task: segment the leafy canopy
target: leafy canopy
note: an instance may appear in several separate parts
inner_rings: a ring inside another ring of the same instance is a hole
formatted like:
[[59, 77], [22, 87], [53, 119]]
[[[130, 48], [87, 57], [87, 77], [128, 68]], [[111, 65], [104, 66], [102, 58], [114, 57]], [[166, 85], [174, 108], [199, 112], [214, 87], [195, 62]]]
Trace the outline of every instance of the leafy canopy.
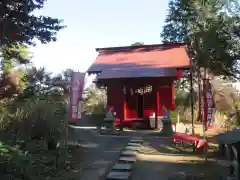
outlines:
[[169, 5], [169, 12], [166, 18], [161, 36], [164, 42], [176, 43], [187, 43], [189, 54], [192, 59], [194, 64], [204, 67], [209, 68], [213, 74], [226, 76], [239, 77], [240, 72], [238, 65], [239, 65], [238, 61], [240, 58], [240, 36], [239, 31], [240, 23], [239, 8], [238, 2], [234, 1], [196, 0], [170, 0]]
[[47, 43], [51, 41], [56, 41], [56, 34], [59, 30], [63, 28], [62, 21], [56, 18], [52, 18], [47, 16], [40, 16], [34, 15], [34, 11], [42, 8], [46, 0], [1, 0], [0, 3], [0, 46], [15, 44], [15, 43], [33, 45], [34, 43], [34, 38], [38, 39], [42, 43]]
[[[64, 27], [61, 20], [54, 18], [46, 16], [37, 16], [34, 12], [39, 9], [43, 8], [44, 4], [47, 0], [2, 0], [0, 3], [0, 58], [1, 62], [0, 93], [0, 99], [10, 97], [15, 94], [23, 93], [25, 88], [33, 84], [33, 78], [30, 79], [31, 73], [35, 72], [33, 67], [32, 70], [26, 69], [26, 67], [21, 65], [29, 65], [30, 61], [32, 57], [28, 47], [30, 45], [35, 45], [35, 40], [38, 40], [42, 43], [47, 43], [56, 40], [56, 35], [58, 31]], [[42, 74], [45, 80], [48, 81], [52, 80], [43, 70]], [[41, 75], [41, 69], [37, 70], [36, 69], [36, 74]], [[56, 80], [60, 77], [55, 77], [54, 84]], [[38, 79], [34, 83], [40, 80], [38, 76]], [[62, 80], [60, 79], [57, 83]]]
[[142, 42], [136, 42], [130, 45], [133, 46], [140, 46], [145, 44]]

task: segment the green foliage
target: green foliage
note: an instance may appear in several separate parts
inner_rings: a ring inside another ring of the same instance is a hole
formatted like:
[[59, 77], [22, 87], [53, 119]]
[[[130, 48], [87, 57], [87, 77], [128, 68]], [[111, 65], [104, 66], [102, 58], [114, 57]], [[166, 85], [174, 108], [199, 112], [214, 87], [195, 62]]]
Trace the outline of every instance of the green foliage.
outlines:
[[2, 117], [2, 125], [4, 128], [5, 132], [9, 132], [15, 134], [17, 138], [21, 138], [24, 140], [33, 139], [38, 138], [36, 139], [52, 138], [56, 141], [58, 141], [60, 137], [60, 133], [63, 133], [64, 124], [63, 120], [66, 120], [67, 114], [65, 104], [61, 102], [52, 102], [47, 99], [44, 99], [40, 97], [34, 97], [34, 96], [24, 101], [13, 102], [10, 108], [7, 108], [9, 112]]
[[207, 0], [209, 1], [197, 0], [192, 1], [186, 0], [171, 0], [169, 3], [169, 12], [165, 21], [165, 25], [161, 34], [164, 42], [183, 43], [181, 42], [187, 43], [189, 53], [195, 65], [208, 68], [216, 75], [221, 75], [237, 77], [239, 73], [238, 63], [240, 51], [240, 37], [238, 31], [240, 17], [236, 10], [239, 6], [236, 0], [235, 5], [229, 1], [215, 1]]
[[[38, 177], [36, 172], [32, 166], [32, 162], [30, 157], [27, 154], [27, 152], [24, 153], [24, 152], [20, 150], [18, 146], [12, 146], [5, 144], [7, 143], [0, 142], [0, 177], [3, 176], [3, 178], [8, 178], [14, 179], [17, 177], [21, 177], [24, 179], [37, 179], [37, 177]], [[4, 176], [4, 174], [8, 174], [7, 177]]]
[[4, 45], [11, 45], [17, 43], [23, 44], [27, 44], [31, 45], [34, 44], [34, 37], [42, 42], [40, 43], [47, 43], [51, 41], [55, 41], [57, 32], [64, 27], [61, 23], [62, 21], [58, 19], [42, 15], [40, 16], [35, 15], [32, 13], [36, 10], [43, 8], [44, 4], [47, 0], [33, 0], [35, 1], [30, 0], [18, 1], [10, 0], [4, 1], [6, 0], [0, 2], [0, 27], [2, 28], [1, 32], [3, 32], [0, 37], [1, 46]]
[[177, 116], [178, 112], [176, 111], [171, 111], [171, 121], [175, 123], [177, 122]]
[[0, 99], [8, 98], [20, 93], [22, 93], [25, 88], [26, 88], [27, 84], [25, 76], [26, 75], [24, 67], [21, 66], [23, 65], [27, 65], [32, 57], [27, 46], [17, 44], [10, 47], [4, 47], [0, 48], [1, 56], [0, 54], [1, 64], [1, 69], [2, 75], [0, 79]]
[[[15, 169], [16, 173], [11, 173], [13, 180], [17, 177], [21, 177], [24, 179], [35, 179], [42, 174], [38, 171], [39, 166], [44, 166], [44, 170], [49, 166], [42, 163], [45, 163], [38, 160], [34, 160], [35, 164], [33, 168], [32, 164], [33, 160], [36, 156], [29, 153], [30, 157], [21, 153], [18, 157], [16, 154], [22, 150], [31, 152], [34, 148], [39, 149], [34, 142], [42, 141], [42, 147], [55, 150], [57, 142], [63, 139], [63, 133], [66, 122], [68, 120], [66, 102], [68, 84], [66, 74], [65, 72], [57, 76], [53, 76], [42, 68], [38, 69], [34, 67], [29, 68], [28, 66], [22, 67], [18, 65], [24, 64], [28, 65], [31, 57], [26, 46], [15, 46], [13, 49], [9, 48], [3, 49], [2, 54], [1, 68], [3, 73], [1, 79], [0, 90], [4, 89], [8, 87], [7, 91], [1, 91], [2, 93], [0, 97], [0, 138], [4, 143], [4, 145], [0, 151], [0, 166], [2, 165], [6, 170], [0, 175], [0, 179], [5, 175], [10, 173], [11, 169]], [[9, 148], [14, 148], [18, 144], [21, 148], [14, 151], [10, 151]], [[19, 56], [12, 57], [13, 51], [18, 53]], [[29, 144], [35, 144], [30, 147], [25, 147]], [[9, 160], [6, 160], [6, 157], [13, 157]], [[30, 159], [27, 161], [21, 159], [25, 158]], [[9, 50], [11, 53], [7, 54]]]
[[193, 89], [192, 95], [190, 89], [191, 88], [189, 84], [188, 85], [185, 79], [182, 80], [178, 80], [180, 81], [175, 82], [175, 104], [177, 109], [180, 110], [188, 108], [192, 107], [191, 106], [191, 101], [193, 101], [194, 105], [197, 101], [197, 92]]
[[179, 90], [175, 92], [175, 103], [177, 108], [179, 109], [183, 108], [187, 108], [190, 107], [190, 103], [189, 101], [190, 97], [188, 96], [192, 95], [188, 92], [183, 90]]
[[[37, 144], [32, 142], [42, 142], [41, 148], [45, 147], [49, 150], [56, 150], [56, 144], [63, 139], [66, 121], [68, 120], [67, 111], [65, 100], [63, 95], [56, 94], [50, 91], [45, 91], [45, 89], [37, 89], [39, 88], [33, 90], [33, 94], [30, 95], [24, 94], [6, 102], [1, 104], [0, 115], [0, 137], [3, 141], [5, 145], [0, 148], [0, 166], [2, 165], [7, 170], [0, 174], [0, 178], [5, 175], [10, 173], [11, 169], [16, 169], [12, 180], [20, 176], [24, 179], [30, 179], [34, 180], [42, 174], [38, 172], [39, 166], [44, 166], [45, 172], [49, 165], [41, 163], [49, 163], [40, 161], [39, 158], [33, 160], [37, 155], [31, 153], [34, 149], [38, 149]], [[17, 145], [22, 148], [15, 151], [10, 151], [9, 149]], [[29, 151], [29, 155], [19, 154], [21, 150], [28, 151]], [[33, 144], [30, 148], [27, 144]], [[30, 165], [34, 162], [36, 162], [34, 166]], [[6, 160], [7, 156], [12, 158]], [[45, 150], [45, 155], [48, 154]], [[25, 158], [29, 160], [24, 160]]]
[[234, 105], [234, 109], [233, 113], [232, 113], [228, 116], [231, 116], [228, 118], [230, 118], [232, 123], [230, 123], [234, 126], [232, 127], [238, 127], [239, 129], [240, 125], [240, 109], [239, 105], [240, 107], [239, 100], [237, 104], [236, 102]]
[[106, 110], [107, 102], [106, 91], [98, 88], [96, 86], [92, 86], [85, 90], [85, 109], [87, 113], [94, 114], [105, 114]]
[[[27, 45], [34, 45], [36, 39], [43, 43], [47, 43], [56, 40], [56, 33], [64, 27], [61, 20], [45, 16], [37, 16], [34, 11], [42, 8], [46, 0], [26, 0], [20, 1], [8, 0], [0, 1], [0, 30], [1, 28], [0, 45], [1, 74], [0, 81], [0, 141], [0, 170], [0, 179], [30, 179], [28, 180], [46, 179], [40, 176], [45, 173], [40, 171], [44, 165], [43, 171], [50, 171], [47, 164], [39, 160], [44, 157], [34, 159], [37, 155], [42, 156], [38, 153], [33, 155], [33, 148], [40, 150], [47, 145], [48, 150], [52, 149], [56, 152], [56, 143], [62, 139], [63, 132], [67, 117], [66, 99], [68, 94], [68, 82], [66, 76], [71, 72], [69, 70], [57, 76], [53, 76], [42, 68], [28, 67], [32, 57]], [[50, 154], [46, 150], [42, 155]], [[40, 146], [36, 146], [39, 142], [43, 142]], [[29, 144], [34, 144], [30, 148]]]
[[3, 72], [7, 72], [11, 71], [13, 67], [18, 67], [16, 66], [23, 65], [29, 63], [32, 57], [29, 51], [28, 46], [20, 44], [16, 44], [9, 47], [5, 46], [1, 46], [1, 55], [0, 57], [2, 57], [1, 66]]
[[[228, 1], [196, 0], [170, 0], [169, 5], [169, 11], [167, 15], [161, 36], [163, 38], [163, 42], [172, 43], [186, 43], [189, 55], [193, 62], [193, 65], [210, 70], [213, 79], [220, 76], [228, 79], [232, 78], [234, 79], [239, 78], [240, 73], [239, 68], [240, 46], [239, 21], [240, 23], [239, 8], [239, 1], [235, 1], [226, 0]], [[234, 109], [234, 103], [240, 99], [236, 95], [236, 89], [224, 86], [222, 85], [225, 83], [218, 83], [217, 86], [212, 79], [212, 85], [214, 97], [214, 102], [216, 110], [225, 113], [229, 115], [233, 113], [236, 120], [233, 121], [237, 122], [237, 114], [238, 110]], [[185, 114], [189, 114], [190, 98], [189, 88], [185, 89], [184, 88], [180, 81], [177, 85], [182, 88], [176, 88], [176, 106]], [[193, 82], [196, 90], [197, 85], [196, 68], [193, 74], [194, 78]], [[196, 92], [194, 92], [194, 107], [197, 107], [197, 103]]]
[[97, 126], [98, 127], [102, 126], [104, 122], [104, 120], [106, 113], [107, 102], [106, 91], [98, 88], [94, 85], [86, 89], [84, 93], [84, 103], [85, 107], [84, 108], [86, 112], [89, 116], [89, 118], [92, 124]]
[[104, 113], [94, 113], [90, 115], [89, 114], [89, 118], [92, 124], [98, 127], [100, 127], [104, 125], [104, 121], [105, 115]]
[[145, 44], [142, 42], [136, 42], [130, 45], [133, 46], [140, 46]]

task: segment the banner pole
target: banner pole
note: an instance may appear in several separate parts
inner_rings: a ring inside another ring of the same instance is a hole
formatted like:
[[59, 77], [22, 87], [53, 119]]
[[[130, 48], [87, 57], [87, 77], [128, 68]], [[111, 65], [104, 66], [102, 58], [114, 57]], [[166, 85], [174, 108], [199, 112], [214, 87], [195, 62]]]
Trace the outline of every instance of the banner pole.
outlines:
[[192, 135], [193, 137], [195, 133], [194, 126], [194, 102], [193, 87], [193, 67], [191, 67], [190, 76], [190, 86], [191, 90], [190, 88], [191, 96], [190, 95], [191, 99], [191, 116], [192, 120], [191, 118], [192, 124]]
[[[85, 73], [77, 72], [72, 72], [71, 77], [69, 90], [70, 94], [68, 102], [68, 118], [69, 120], [65, 122], [66, 133], [65, 131], [66, 141], [66, 157], [68, 154], [68, 142], [70, 138], [74, 146], [75, 144], [75, 131], [71, 132], [73, 131], [70, 132], [71, 134], [69, 135], [69, 123], [70, 121], [76, 123], [82, 118], [82, 106], [80, 102], [82, 101], [82, 95], [84, 87], [85, 77], [86, 74]], [[73, 132], [73, 136], [72, 134]]]
[[68, 155], [68, 123], [70, 119], [69, 116], [70, 118], [69, 104], [70, 106], [70, 99], [69, 97], [67, 104], [66, 102], [67, 115], [68, 119], [67, 117], [64, 124], [65, 124], [65, 144], [64, 142], [65, 150], [65, 163], [66, 163]]
[[[206, 130], [207, 126], [206, 128], [207, 119], [204, 118], [207, 117], [207, 114], [204, 113], [206, 113], [205, 110], [207, 108], [206, 105], [207, 105], [205, 100], [206, 98], [206, 91], [207, 75], [206, 68], [204, 68], [204, 72], [203, 87], [203, 101], [204, 99], [203, 103], [204, 107], [203, 105], [204, 108], [203, 109], [202, 118], [203, 122], [202, 120], [203, 124], [203, 133], [204, 141], [206, 141]], [[204, 158], [206, 162], [207, 160], [207, 150], [205, 147], [203, 148], [205, 157]]]
[[68, 123], [66, 120], [65, 127], [65, 134], [66, 132], [65, 137], [66, 135], [65, 144], [65, 155], [67, 159], [68, 155]]

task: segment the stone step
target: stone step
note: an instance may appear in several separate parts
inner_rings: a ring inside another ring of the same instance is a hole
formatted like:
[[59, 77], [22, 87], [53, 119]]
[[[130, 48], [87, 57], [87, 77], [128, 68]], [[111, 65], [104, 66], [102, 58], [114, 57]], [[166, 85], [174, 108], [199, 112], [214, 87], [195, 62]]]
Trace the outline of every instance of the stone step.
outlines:
[[124, 150], [126, 151], [122, 151], [121, 154], [121, 155], [128, 156], [135, 156], [136, 155], [136, 151], [130, 150]]
[[126, 145], [125, 150], [129, 150], [136, 151], [140, 148], [136, 146], [127, 146]]
[[106, 180], [126, 180], [130, 179], [130, 172], [126, 172], [116, 171], [112, 171], [110, 172], [109, 172], [106, 178]]
[[143, 142], [143, 140], [139, 139], [132, 139], [131, 138], [130, 143], [137, 143], [142, 144]]
[[100, 131], [100, 135], [120, 135], [120, 133], [116, 131], [107, 131], [103, 130], [105, 131]]
[[115, 171], [131, 171], [132, 169], [132, 164], [131, 163], [127, 164], [129, 163], [118, 163], [114, 165], [112, 169]]
[[130, 163], [135, 163], [136, 161], [136, 156], [120, 156], [119, 161], [119, 162]]

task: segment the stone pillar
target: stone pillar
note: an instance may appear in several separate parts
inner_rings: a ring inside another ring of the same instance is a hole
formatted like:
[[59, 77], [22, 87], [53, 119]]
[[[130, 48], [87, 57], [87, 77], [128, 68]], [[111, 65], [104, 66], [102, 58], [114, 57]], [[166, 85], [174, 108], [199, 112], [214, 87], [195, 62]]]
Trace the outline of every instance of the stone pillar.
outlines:
[[240, 171], [239, 162], [238, 149], [236, 147], [232, 146], [233, 156], [234, 156], [232, 161], [232, 165], [234, 169], [234, 175], [236, 179], [239, 179], [240, 177], [240, 173], [239, 175]]

